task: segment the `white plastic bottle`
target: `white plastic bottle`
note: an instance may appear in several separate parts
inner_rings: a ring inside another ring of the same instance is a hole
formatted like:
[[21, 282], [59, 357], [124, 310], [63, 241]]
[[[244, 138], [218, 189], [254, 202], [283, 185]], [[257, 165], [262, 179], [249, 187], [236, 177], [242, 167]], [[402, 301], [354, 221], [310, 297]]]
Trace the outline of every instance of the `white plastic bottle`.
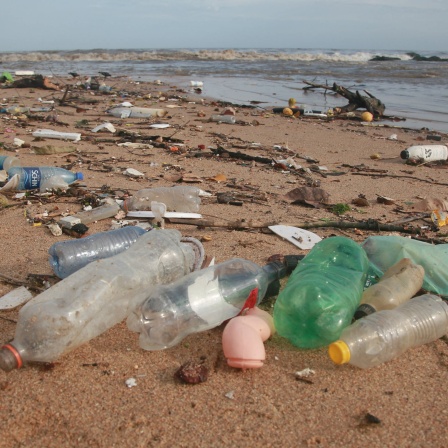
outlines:
[[15, 335], [13, 341], [4, 345], [0, 351], [0, 368], [6, 371], [21, 367], [23, 363], [30, 361], [43, 362], [52, 362], [60, 356], [101, 334], [124, 319], [135, 306], [135, 298], [159, 284], [169, 283], [191, 272], [199, 264], [198, 255], [202, 249], [201, 243], [191, 238], [183, 242], [179, 231], [172, 229], [151, 231], [140, 237], [141, 241], [118, 255], [96, 261], [79, 270], [32, 299], [20, 310]]
[[402, 159], [406, 159], [415, 158], [422, 159], [426, 162], [444, 160], [448, 160], [448, 148], [443, 145], [417, 145], [409, 147], [405, 150], [401, 151], [400, 156]]
[[410, 300], [394, 309], [379, 311], [362, 318], [343, 330], [339, 340], [329, 345], [329, 355], [335, 364], [343, 364], [348, 363], [361, 368], [370, 368], [393, 359], [402, 354], [408, 349], [434, 341], [448, 333], [448, 304], [438, 296], [426, 294]]
[[50, 167], [43, 166], [39, 167], [13, 167], [8, 170], [8, 178], [11, 180], [17, 173], [18, 177], [18, 182], [15, 189], [22, 190], [27, 190], [36, 189], [45, 190], [45, 188], [65, 187], [78, 180], [83, 180], [83, 174], [79, 172], [73, 172], [57, 167]]
[[158, 287], [143, 296], [139, 301], [140, 305], [128, 316], [127, 323], [130, 330], [140, 333], [139, 343], [144, 350], [158, 350], [168, 348], [177, 344], [189, 334], [204, 331], [218, 326], [226, 320], [234, 317], [241, 312], [250, 294], [257, 288], [259, 289], [253, 298], [254, 302], [252, 306], [259, 304], [265, 295], [270, 284], [286, 275], [286, 267], [280, 263], [270, 263], [262, 267], [248, 260], [236, 258], [192, 273], [170, 284]]
[[92, 262], [103, 258], [107, 258], [122, 252], [127, 249], [139, 239], [146, 231], [140, 227], [134, 226], [128, 226], [118, 229], [94, 234], [84, 238], [62, 241], [54, 243], [49, 249], [49, 263], [56, 275], [60, 278], [65, 278]]
[[131, 197], [125, 200], [122, 207], [124, 211], [146, 211], [151, 210], [151, 202], [157, 202], [165, 204], [169, 211], [184, 212], [198, 212], [201, 201], [200, 195], [202, 191], [198, 188], [193, 186], [175, 186], [173, 187], [160, 187], [144, 189], [138, 191]]

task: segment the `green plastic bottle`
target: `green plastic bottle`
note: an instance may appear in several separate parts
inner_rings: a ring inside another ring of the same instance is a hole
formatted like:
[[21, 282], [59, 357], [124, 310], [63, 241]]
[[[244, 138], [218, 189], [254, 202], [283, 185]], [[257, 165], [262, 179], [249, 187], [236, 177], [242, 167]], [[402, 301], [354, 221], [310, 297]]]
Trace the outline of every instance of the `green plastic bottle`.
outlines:
[[317, 243], [292, 273], [286, 285], [279, 295], [274, 307], [274, 323], [278, 334], [288, 339], [294, 345], [301, 348], [319, 348], [330, 344], [338, 339], [343, 329], [351, 323], [355, 311], [359, 304], [361, 299], [369, 265], [369, 261], [363, 248], [354, 241], [345, 237], [330, 237]]

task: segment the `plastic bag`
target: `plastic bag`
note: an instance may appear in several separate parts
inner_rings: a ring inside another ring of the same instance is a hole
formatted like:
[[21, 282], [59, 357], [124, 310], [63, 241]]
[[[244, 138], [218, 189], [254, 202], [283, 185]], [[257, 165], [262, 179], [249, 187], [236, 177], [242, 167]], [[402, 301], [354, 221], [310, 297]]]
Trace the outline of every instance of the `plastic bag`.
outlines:
[[409, 258], [416, 264], [423, 266], [425, 273], [423, 285], [423, 289], [448, 297], [448, 244], [434, 245], [405, 237], [397, 236], [371, 236], [364, 241], [361, 245], [366, 252], [370, 263], [370, 273], [375, 275], [381, 277], [387, 269], [403, 258]]

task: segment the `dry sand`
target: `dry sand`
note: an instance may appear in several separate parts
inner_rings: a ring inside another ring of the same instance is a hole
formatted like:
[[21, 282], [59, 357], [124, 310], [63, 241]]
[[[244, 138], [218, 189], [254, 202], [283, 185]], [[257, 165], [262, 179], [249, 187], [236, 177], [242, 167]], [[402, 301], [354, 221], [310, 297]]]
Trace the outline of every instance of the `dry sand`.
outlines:
[[[30, 365], [10, 373], [0, 372], [0, 447], [167, 447], [282, 446], [363, 447], [443, 447], [448, 445], [448, 347], [445, 338], [409, 351], [393, 361], [368, 370], [334, 365], [324, 349], [304, 351], [276, 335], [266, 342], [266, 363], [261, 369], [242, 371], [228, 367], [221, 351], [222, 327], [191, 336], [174, 348], [157, 352], [143, 351], [138, 344], [138, 335], [129, 331], [124, 322], [48, 365]], [[14, 136], [22, 139], [32, 146], [15, 150], [23, 165], [60, 166], [84, 173], [87, 190], [99, 194], [102, 187], [119, 195], [154, 186], [173, 185], [173, 175], [198, 176], [197, 186], [214, 194], [200, 205], [203, 217], [220, 223], [241, 220], [295, 225], [339, 218], [328, 209], [288, 203], [283, 193], [308, 184], [320, 185], [330, 196], [330, 204], [347, 203], [352, 207], [342, 218], [347, 221], [364, 221], [371, 218], [385, 224], [413, 216], [411, 205], [429, 197], [446, 198], [446, 165], [409, 166], [399, 158], [400, 151], [414, 144], [426, 143], [426, 131], [412, 131], [405, 128], [363, 126], [359, 122], [290, 118], [256, 109], [236, 107], [236, 117], [242, 123], [232, 125], [212, 123], [207, 119], [225, 107], [192, 92], [182, 92], [174, 86], [134, 83], [126, 79], [107, 80], [124, 94], [115, 96], [73, 89], [73, 95], [100, 101], [81, 110], [68, 106], [57, 106], [59, 124], [32, 119], [23, 123], [4, 114], [0, 118], [0, 142], [11, 149]], [[0, 209], [2, 252], [0, 274], [26, 282], [28, 274], [52, 275], [47, 253], [51, 243], [71, 238], [67, 234], [55, 238], [45, 225], [35, 226], [26, 219], [47, 211], [51, 213], [76, 212], [82, 209], [80, 196], [16, 199], [8, 193], [9, 203], [15, 206]], [[178, 228], [184, 236], [211, 237], [211, 241], [204, 242], [206, 253], [220, 262], [233, 257], [242, 257], [264, 265], [271, 254], [306, 253], [275, 235], [258, 229], [233, 230], [224, 226], [210, 227], [166, 223], [167, 228]], [[162, 148], [130, 151], [110, 141], [119, 139], [108, 132], [93, 134], [90, 129], [108, 120], [118, 129], [184, 140], [186, 151], [175, 152]], [[295, 154], [306, 155], [319, 161], [313, 164], [295, 156], [295, 161], [305, 167], [325, 166], [329, 171], [305, 173], [269, 164], [223, 157], [191, 157], [200, 144], [279, 160]], [[36, 155], [32, 149], [50, 144], [59, 148], [75, 145], [57, 140], [35, 141], [30, 133], [38, 128], [84, 133], [73, 154]], [[169, 109], [169, 116], [159, 120], [114, 118], [104, 114], [108, 106], [126, 101], [142, 107], [181, 106]], [[29, 89], [2, 89], [3, 103], [39, 106], [38, 98], [60, 100], [64, 91]], [[187, 361], [203, 362], [209, 370], [208, 381], [195, 385], [181, 384], [173, 374]], [[0, 341], [7, 342], [14, 337], [19, 308], [0, 312]], [[375, 232], [322, 227], [310, 229], [320, 236], [343, 235], [360, 242]], [[434, 232], [428, 218], [408, 223], [416, 231], [425, 226], [424, 237], [444, 239], [447, 231]], [[243, 201], [243, 206], [216, 203], [218, 192], [230, 192]], [[90, 234], [110, 228], [111, 218], [90, 225]], [[144, 172], [144, 179], [134, 180], [121, 174], [128, 167]], [[307, 382], [295, 379], [295, 373], [309, 367], [315, 372]], [[170, 128], [155, 131], [147, 126], [154, 121], [172, 124]], [[16, 287], [7, 281], [0, 281], [0, 296]], [[371, 206], [363, 207], [350, 203], [363, 194]], [[187, 96], [190, 101], [162, 101], [172, 95]], [[393, 204], [377, 203], [377, 195], [393, 198]], [[274, 144], [290, 148], [290, 153], [273, 150]], [[135, 377], [137, 385], [129, 389], [124, 381]], [[89, 120], [85, 130], [74, 127], [81, 120]], [[367, 413], [379, 418], [380, 423], [368, 423]], [[246, 147], [252, 143], [261, 143], [261, 148]], [[213, 180], [218, 175], [225, 175], [225, 181]], [[61, 85], [72, 80], [57, 80]], [[446, 134], [440, 143], [447, 144]], [[111, 142], [94, 142], [100, 138]]]

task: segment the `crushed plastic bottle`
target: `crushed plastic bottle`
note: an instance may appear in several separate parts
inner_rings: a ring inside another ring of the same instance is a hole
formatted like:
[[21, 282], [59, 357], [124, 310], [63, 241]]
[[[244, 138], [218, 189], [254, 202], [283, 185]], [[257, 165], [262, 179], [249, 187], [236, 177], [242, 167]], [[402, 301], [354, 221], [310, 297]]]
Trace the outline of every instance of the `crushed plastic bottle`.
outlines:
[[362, 318], [343, 330], [339, 340], [329, 345], [329, 357], [337, 364], [349, 363], [355, 366], [366, 369], [394, 359], [410, 348], [429, 343], [447, 334], [448, 330], [448, 304], [439, 297], [431, 294], [426, 294], [410, 300], [394, 309], [379, 311]]
[[140, 305], [128, 316], [127, 323], [130, 330], [140, 333], [139, 343], [144, 350], [158, 350], [168, 348], [177, 344], [189, 334], [204, 331], [218, 326], [223, 322], [239, 314], [243, 308], [251, 292], [256, 288], [259, 288], [253, 306], [260, 303], [265, 295], [269, 285], [286, 274], [286, 267], [280, 263], [270, 263], [262, 267], [248, 260], [237, 258], [194, 272], [168, 285], [160, 286], [138, 299]]
[[342, 330], [351, 323], [354, 313], [360, 302], [369, 266], [367, 257], [363, 249], [354, 241], [345, 237], [329, 237], [317, 243], [300, 263], [290, 276], [286, 285], [279, 295], [274, 305], [274, 322], [278, 334], [288, 339], [296, 346], [302, 348], [318, 348], [337, 340]]
[[21, 367], [25, 362], [50, 362], [101, 334], [124, 319], [136, 305], [135, 298], [159, 284], [170, 283], [198, 268], [202, 263], [203, 251], [202, 244], [193, 238], [182, 238], [179, 231], [172, 229], [150, 231], [140, 237], [139, 244], [135, 244], [125, 251], [114, 256], [93, 262], [48, 289], [31, 300], [20, 310], [14, 339], [0, 350], [0, 368], [6, 371]]
[[96, 233], [85, 238], [63, 241], [54, 243], [49, 249], [49, 262], [55, 274], [60, 278], [65, 278], [92, 262], [103, 258], [107, 258], [122, 252], [127, 249], [139, 239], [146, 231], [140, 227], [134, 226], [128, 226], [115, 230]]

